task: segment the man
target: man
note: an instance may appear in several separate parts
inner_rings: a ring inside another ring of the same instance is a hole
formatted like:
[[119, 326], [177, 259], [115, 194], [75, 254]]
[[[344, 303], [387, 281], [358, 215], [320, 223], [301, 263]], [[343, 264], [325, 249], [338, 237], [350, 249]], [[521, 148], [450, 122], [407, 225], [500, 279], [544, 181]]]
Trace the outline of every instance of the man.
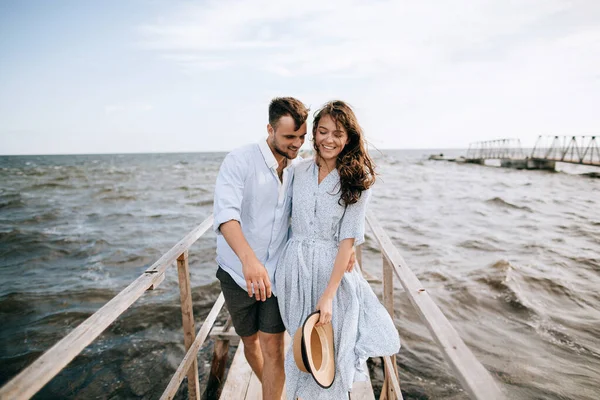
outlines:
[[284, 383], [284, 337], [285, 327], [280, 316], [273, 279], [277, 262], [287, 241], [291, 211], [291, 186], [293, 175], [292, 163], [304, 142], [307, 131], [306, 122], [309, 110], [298, 100], [290, 97], [272, 99], [269, 109], [268, 137], [266, 141], [236, 149], [227, 155], [221, 166], [216, 183], [214, 203], [214, 228], [217, 234], [217, 262], [219, 266], [217, 274], [234, 327], [243, 342], [246, 359], [262, 384], [263, 399], [281, 399]]

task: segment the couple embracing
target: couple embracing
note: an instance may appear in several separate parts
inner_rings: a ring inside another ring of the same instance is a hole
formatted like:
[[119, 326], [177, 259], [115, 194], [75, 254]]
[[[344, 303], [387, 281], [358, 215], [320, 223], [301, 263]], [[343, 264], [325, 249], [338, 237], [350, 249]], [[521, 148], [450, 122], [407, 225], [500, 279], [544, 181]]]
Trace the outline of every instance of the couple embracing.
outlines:
[[[297, 156], [307, 134], [308, 109], [297, 98], [273, 98], [269, 107], [268, 138], [258, 143], [237, 149], [228, 154], [220, 168], [215, 188], [214, 211], [214, 227], [217, 234], [217, 274], [234, 327], [243, 342], [246, 359], [262, 383], [263, 399], [280, 399], [285, 384], [288, 399], [346, 399], [354, 381], [369, 378], [363, 366], [367, 358], [395, 354], [400, 348], [398, 333], [389, 315], [358, 271], [354, 270], [354, 247], [364, 241], [365, 212], [375, 174], [372, 161], [367, 153], [362, 130], [352, 109], [342, 101], [330, 101], [315, 113], [312, 132], [314, 158], [300, 160]], [[316, 310], [315, 327], [328, 327], [333, 343], [334, 370], [326, 385], [300, 368], [291, 349], [284, 358], [284, 331], [293, 336]]]

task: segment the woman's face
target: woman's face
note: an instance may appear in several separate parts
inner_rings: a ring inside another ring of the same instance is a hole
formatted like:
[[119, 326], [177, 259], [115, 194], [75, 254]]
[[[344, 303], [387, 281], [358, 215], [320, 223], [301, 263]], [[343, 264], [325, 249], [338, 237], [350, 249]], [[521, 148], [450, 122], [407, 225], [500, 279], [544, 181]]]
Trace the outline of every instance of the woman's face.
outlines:
[[336, 126], [336, 123], [328, 113], [320, 118], [315, 135], [315, 140], [321, 158], [326, 161], [335, 160], [349, 140], [348, 135], [343, 126]]

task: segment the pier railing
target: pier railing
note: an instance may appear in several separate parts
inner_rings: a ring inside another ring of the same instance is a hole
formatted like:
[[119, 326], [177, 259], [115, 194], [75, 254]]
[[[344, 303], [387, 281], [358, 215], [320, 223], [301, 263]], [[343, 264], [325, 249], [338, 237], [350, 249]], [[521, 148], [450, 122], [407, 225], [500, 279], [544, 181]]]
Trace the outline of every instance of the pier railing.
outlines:
[[466, 159], [471, 160], [496, 159], [525, 159], [525, 153], [524, 153], [519, 139], [507, 138], [503, 139], [475, 142], [470, 144], [467, 153]]
[[[185, 343], [186, 349], [196, 346], [200, 340], [211, 328], [224, 302], [222, 295], [216, 301], [211, 312], [204, 322], [196, 339], [194, 323], [188, 265], [188, 249], [214, 224], [212, 215], [194, 229], [128, 286], [92, 315], [1, 388], [0, 389], [0, 400], [13, 400], [29, 399], [64, 368], [126, 310], [148, 290], [156, 288], [163, 280], [168, 267], [177, 261]], [[188, 387], [191, 399], [199, 399], [198, 371], [196, 357], [191, 360], [183, 358], [192, 367], [185, 370], [188, 377]]]
[[553, 162], [560, 162], [593, 166], [600, 166], [600, 146], [595, 136], [544, 136], [540, 135], [537, 140], [530, 154], [526, 154], [522, 147], [519, 139], [503, 139], [475, 142], [469, 145], [466, 157], [467, 162], [483, 164], [485, 160], [493, 159], [508, 160], [519, 160], [539, 162], [552, 162], [552, 169], [554, 169]]
[[533, 149], [531, 156], [534, 159], [543, 159], [562, 162], [595, 166], [600, 166], [600, 146], [595, 136], [539, 136]]
[[[196, 334], [193, 312], [188, 259], [188, 250], [213, 224], [212, 214], [159, 259], [138, 278], [11, 380], [0, 389], [0, 400], [29, 399], [54, 377], [128, 308], [148, 290], [156, 288], [163, 280], [168, 267], [176, 262], [178, 272], [185, 347], [186, 353], [160, 399], [173, 399], [184, 378], [188, 376], [188, 395], [190, 399], [200, 400], [197, 354], [208, 337], [225, 301], [221, 292]], [[381, 249], [383, 260], [383, 304], [394, 317], [394, 273], [398, 278], [411, 302], [428, 328], [462, 386], [471, 398], [479, 400], [504, 399], [503, 395], [493, 378], [474, 356], [410, 269], [375, 217], [369, 213], [367, 221]], [[395, 357], [384, 357], [385, 376], [380, 400], [402, 399]], [[362, 266], [362, 252], [360, 246], [356, 249], [358, 265]], [[228, 324], [219, 334], [227, 336]], [[214, 351], [220, 353], [216, 342]]]
[[368, 213], [367, 220], [373, 234], [381, 249], [383, 260], [383, 303], [393, 317], [394, 304], [393, 299], [393, 273], [398, 278], [408, 297], [440, 349], [446, 360], [450, 365], [455, 376], [472, 399], [483, 400], [505, 399], [504, 395], [491, 375], [476, 358], [460, 337], [457, 332], [436, 304], [399, 252], [372, 213]]

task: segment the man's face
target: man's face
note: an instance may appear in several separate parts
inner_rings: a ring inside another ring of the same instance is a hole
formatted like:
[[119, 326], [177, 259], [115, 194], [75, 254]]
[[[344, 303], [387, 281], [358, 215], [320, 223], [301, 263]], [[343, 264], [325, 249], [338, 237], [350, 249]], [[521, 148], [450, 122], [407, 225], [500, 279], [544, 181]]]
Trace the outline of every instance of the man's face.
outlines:
[[293, 159], [297, 157], [299, 151], [304, 142], [307, 131], [307, 126], [306, 122], [297, 130], [295, 130], [295, 124], [292, 117], [287, 115], [280, 118], [275, 129], [269, 124], [267, 127], [269, 135], [269, 145], [276, 155], [284, 156], [289, 159]]

